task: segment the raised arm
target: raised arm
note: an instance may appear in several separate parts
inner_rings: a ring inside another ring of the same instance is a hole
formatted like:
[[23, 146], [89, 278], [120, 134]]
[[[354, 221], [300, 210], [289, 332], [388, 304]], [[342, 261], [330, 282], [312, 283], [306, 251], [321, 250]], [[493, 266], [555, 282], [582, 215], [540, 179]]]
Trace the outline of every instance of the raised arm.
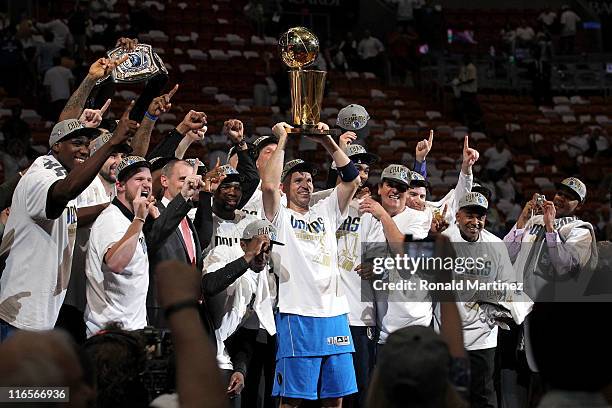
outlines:
[[[313, 138], [314, 141], [322, 145], [332, 157], [333, 161], [335, 162], [342, 182], [337, 186], [338, 203], [341, 214], [345, 212], [348, 206], [359, 186], [359, 172], [343, 150], [338, 146], [330, 135], [319, 138]], [[330, 128], [325, 124], [319, 123], [318, 127], [322, 130], [327, 130]]]
[[412, 170], [416, 172], [427, 178], [426, 161], [426, 157], [430, 151], [433, 145], [434, 131], [430, 129], [430, 134], [428, 139], [424, 139], [417, 143], [415, 150], [415, 162]]
[[276, 124], [272, 129], [273, 133], [278, 139], [277, 148], [272, 155], [268, 163], [261, 172], [262, 187], [262, 198], [265, 216], [272, 223], [280, 207], [280, 192], [279, 188], [281, 181], [281, 176], [284, 163], [285, 150], [287, 139], [287, 129], [291, 127], [287, 123], [282, 122]]
[[97, 80], [109, 75], [114, 68], [128, 59], [128, 55], [124, 55], [123, 57], [116, 59], [101, 58], [92, 64], [87, 75], [76, 91], [72, 94], [60, 115], [58, 121], [61, 121], [72, 118], [77, 119], [79, 118], [83, 110], [88, 97], [95, 85]]
[[459, 200], [468, 193], [471, 192], [473, 181], [472, 167], [479, 158], [479, 152], [476, 150], [469, 147], [469, 140], [467, 134], [464, 139], [464, 142], [462, 158], [462, 164], [461, 169], [455, 189], [455, 192], [451, 206], [452, 215], [456, 213]]
[[123, 272], [132, 259], [138, 246], [139, 236], [146, 219], [149, 214], [154, 203], [154, 199], [152, 195], [149, 197], [141, 197], [141, 188], [139, 187], [136, 197], [133, 202], [135, 216], [127, 230], [121, 239], [112, 245], [104, 255], [104, 262], [113, 273], [119, 274]]
[[131, 145], [133, 149], [133, 154], [143, 157], [145, 156], [148, 150], [152, 131], [156, 121], [161, 113], [169, 111], [171, 107], [170, 100], [179, 88], [177, 83], [169, 93], [154, 98], [149, 105], [147, 111], [145, 112], [139, 127], [133, 137]]
[[182, 159], [192, 143], [203, 140], [207, 130], [207, 117], [205, 113], [192, 110], [190, 110], [185, 116], [181, 123], [176, 127], [176, 131], [182, 135], [183, 137], [176, 148], [174, 154], [175, 157]]
[[234, 119], [230, 119], [224, 123], [223, 132], [236, 148], [238, 159], [237, 170], [240, 175], [242, 190], [242, 196], [237, 208], [242, 208], [248, 202], [258, 186], [260, 179], [258, 171], [255, 162], [249, 152], [244, 136], [244, 127], [241, 121]]
[[[118, 150], [120, 150], [127, 140], [127, 132], [118, 129], [112, 136], [110, 140], [101, 147], [90, 157], [81, 164], [77, 165], [67, 176], [53, 185], [49, 193], [49, 199], [47, 207], [47, 215], [50, 219], [54, 219], [60, 216], [68, 202], [74, 199], [90, 185], [110, 155]], [[126, 112], [129, 113], [130, 105]]]

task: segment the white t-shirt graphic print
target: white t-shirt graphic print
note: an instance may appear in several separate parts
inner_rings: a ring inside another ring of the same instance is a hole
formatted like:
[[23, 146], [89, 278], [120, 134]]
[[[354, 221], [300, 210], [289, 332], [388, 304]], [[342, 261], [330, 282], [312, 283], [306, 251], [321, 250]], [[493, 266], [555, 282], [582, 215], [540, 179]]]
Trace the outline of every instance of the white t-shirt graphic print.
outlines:
[[54, 327], [65, 296], [69, 280], [77, 225], [76, 204], [75, 199], [69, 202], [61, 215], [55, 219], [47, 219], [47, 203], [49, 190], [56, 182], [66, 177], [67, 171], [51, 154], [37, 158], [17, 186], [14, 193], [11, 208], [11, 213], [5, 228], [0, 254], [9, 253], [0, 282], [0, 319], [20, 329], [29, 330], [48, 330]]
[[273, 257], [274, 271], [279, 277], [279, 312], [316, 317], [330, 317], [346, 314], [349, 310], [347, 300], [342, 291], [338, 266], [336, 232], [346, 217], [348, 212], [340, 213], [337, 192], [335, 188], [329, 197], [318, 202], [306, 214], [300, 214], [281, 205], [273, 223], [277, 227], [279, 241], [286, 245], [273, 247]]

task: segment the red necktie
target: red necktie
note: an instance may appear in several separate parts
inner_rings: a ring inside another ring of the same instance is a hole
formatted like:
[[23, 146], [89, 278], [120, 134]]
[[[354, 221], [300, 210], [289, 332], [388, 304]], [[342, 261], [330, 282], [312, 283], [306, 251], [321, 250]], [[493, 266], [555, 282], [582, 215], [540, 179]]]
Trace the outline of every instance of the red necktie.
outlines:
[[192, 265], [195, 264], [195, 252], [193, 240], [192, 241], [189, 225], [187, 221], [187, 218], [183, 218], [180, 224], [182, 234], [190, 261]]

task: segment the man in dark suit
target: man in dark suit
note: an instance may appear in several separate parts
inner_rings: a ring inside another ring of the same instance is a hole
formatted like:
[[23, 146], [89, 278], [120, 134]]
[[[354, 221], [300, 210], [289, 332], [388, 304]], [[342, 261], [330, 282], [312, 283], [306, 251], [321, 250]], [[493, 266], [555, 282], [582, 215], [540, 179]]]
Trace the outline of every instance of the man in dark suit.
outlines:
[[[212, 220], [210, 186], [203, 182], [199, 197], [195, 196], [188, 200], [174, 200], [181, 192], [185, 179], [195, 174], [194, 168], [189, 162], [177, 159], [169, 162], [162, 168], [161, 181], [164, 192], [162, 199], [157, 201], [156, 205], [161, 213], [168, 211], [175, 222], [166, 224], [172, 227], [174, 231], [164, 234], [164, 232], [154, 228], [145, 232], [147, 243], [150, 265], [150, 281], [147, 302], [149, 324], [158, 327], [164, 327], [165, 323], [158, 303], [154, 271], [158, 263], [167, 260], [177, 260], [193, 266], [200, 272], [202, 268], [202, 238], [207, 246], [211, 234]], [[194, 205], [197, 205], [196, 216], [193, 223], [187, 215]], [[167, 235], [166, 239], [159, 238]]]

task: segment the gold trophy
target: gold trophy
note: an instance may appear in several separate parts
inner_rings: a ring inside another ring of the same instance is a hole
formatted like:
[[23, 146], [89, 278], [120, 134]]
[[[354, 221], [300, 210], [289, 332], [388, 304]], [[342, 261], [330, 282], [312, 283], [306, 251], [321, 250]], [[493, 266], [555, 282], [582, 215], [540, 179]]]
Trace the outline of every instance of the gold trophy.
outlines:
[[319, 40], [311, 31], [303, 27], [295, 27], [290, 29], [279, 38], [279, 48], [282, 60], [290, 68], [289, 75], [291, 91], [293, 129], [288, 130], [288, 133], [295, 133], [309, 136], [332, 135], [339, 135], [338, 129], [332, 129], [325, 131], [320, 130], [315, 127], [320, 121], [320, 114], [324, 92], [326, 72], [318, 70], [303, 70], [304, 67], [315, 61], [319, 51]]

